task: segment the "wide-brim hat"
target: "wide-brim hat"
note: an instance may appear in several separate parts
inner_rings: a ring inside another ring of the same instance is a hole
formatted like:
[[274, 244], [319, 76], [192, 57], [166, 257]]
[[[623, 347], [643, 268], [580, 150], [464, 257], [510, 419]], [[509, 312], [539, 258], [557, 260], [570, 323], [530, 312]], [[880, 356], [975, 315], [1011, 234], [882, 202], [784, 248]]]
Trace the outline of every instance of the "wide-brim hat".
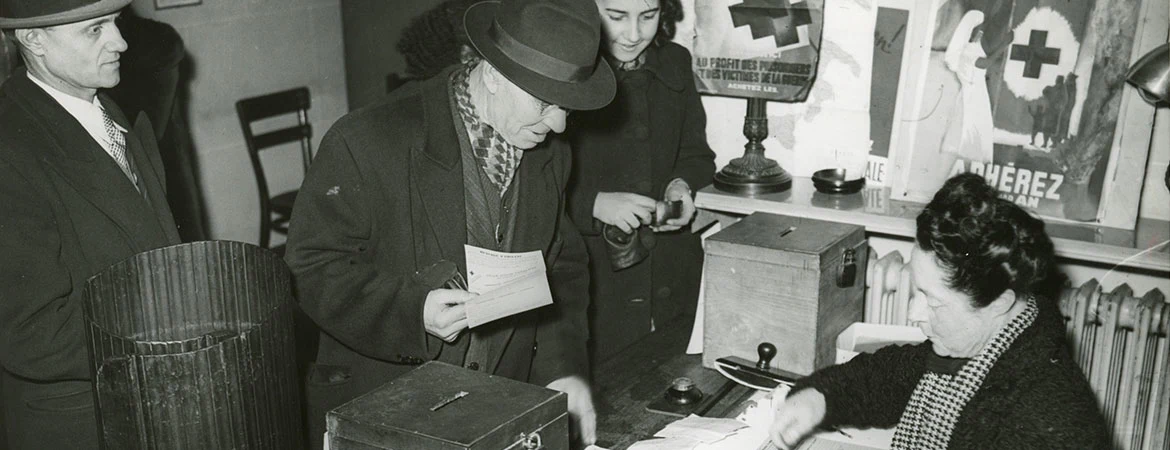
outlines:
[[471, 43], [480, 54], [510, 81], [541, 100], [572, 110], [594, 110], [605, 106], [613, 99], [616, 89], [614, 73], [608, 64], [597, 52], [601, 41], [600, 16], [594, 2], [581, 0], [505, 0], [483, 2], [472, 5], [464, 14], [464, 25]]
[[133, 0], [0, 0], [0, 28], [6, 29], [23, 28], [37, 28], [53, 26], [77, 22], [114, 13], [126, 7]]

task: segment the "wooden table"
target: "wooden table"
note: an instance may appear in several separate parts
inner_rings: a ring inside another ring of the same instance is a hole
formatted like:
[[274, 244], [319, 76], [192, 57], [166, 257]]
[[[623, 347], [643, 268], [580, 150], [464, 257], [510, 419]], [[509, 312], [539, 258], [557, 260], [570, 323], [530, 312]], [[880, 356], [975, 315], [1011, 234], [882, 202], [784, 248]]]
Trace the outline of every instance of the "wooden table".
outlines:
[[596, 394], [595, 400], [598, 417], [597, 445], [612, 450], [621, 450], [638, 441], [652, 437], [654, 433], [679, 418], [646, 410], [646, 405], [660, 397], [676, 377], [689, 377], [706, 396], [696, 409], [709, 417], [734, 417], [743, 407], [744, 402], [754, 391], [729, 382], [714, 370], [703, 368], [701, 355], [686, 355], [685, 351], [691, 330], [692, 318], [685, 317], [668, 324], [593, 368], [593, 377]]

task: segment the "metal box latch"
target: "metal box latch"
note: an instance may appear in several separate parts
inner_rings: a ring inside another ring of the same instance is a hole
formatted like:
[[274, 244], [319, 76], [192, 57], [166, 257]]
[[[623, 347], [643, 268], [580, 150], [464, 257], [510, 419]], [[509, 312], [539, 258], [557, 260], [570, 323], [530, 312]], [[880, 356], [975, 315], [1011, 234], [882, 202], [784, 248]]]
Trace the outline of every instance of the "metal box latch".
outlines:
[[854, 249], [845, 249], [843, 252], [842, 261], [837, 278], [837, 286], [843, 288], [849, 287], [854, 285], [857, 274], [856, 256]]

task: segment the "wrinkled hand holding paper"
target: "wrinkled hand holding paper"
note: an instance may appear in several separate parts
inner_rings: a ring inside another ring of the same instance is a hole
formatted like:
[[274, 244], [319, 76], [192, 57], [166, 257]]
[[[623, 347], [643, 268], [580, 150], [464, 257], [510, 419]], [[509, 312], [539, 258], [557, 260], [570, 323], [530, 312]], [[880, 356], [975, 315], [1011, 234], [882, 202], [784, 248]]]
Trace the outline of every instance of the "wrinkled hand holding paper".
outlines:
[[464, 245], [468, 276], [468, 290], [479, 295], [465, 304], [469, 327], [473, 328], [506, 317], [553, 303], [542, 252], [538, 251], [515, 253], [500, 252], [468, 245]]

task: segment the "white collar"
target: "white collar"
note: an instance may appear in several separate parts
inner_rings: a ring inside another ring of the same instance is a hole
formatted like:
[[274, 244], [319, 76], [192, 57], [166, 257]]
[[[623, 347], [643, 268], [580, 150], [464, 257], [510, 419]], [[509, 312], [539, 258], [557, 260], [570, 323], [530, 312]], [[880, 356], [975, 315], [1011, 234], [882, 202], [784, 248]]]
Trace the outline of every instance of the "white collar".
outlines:
[[[59, 104], [85, 127], [95, 137], [103, 137], [99, 141], [104, 141], [106, 136], [103, 114], [104, 108], [96, 94], [91, 103], [77, 97], [64, 93], [41, 80], [30, 72], [26, 72], [29, 79], [44, 90]], [[125, 132], [128, 131], [115, 121], [114, 126], [120, 131]]]

